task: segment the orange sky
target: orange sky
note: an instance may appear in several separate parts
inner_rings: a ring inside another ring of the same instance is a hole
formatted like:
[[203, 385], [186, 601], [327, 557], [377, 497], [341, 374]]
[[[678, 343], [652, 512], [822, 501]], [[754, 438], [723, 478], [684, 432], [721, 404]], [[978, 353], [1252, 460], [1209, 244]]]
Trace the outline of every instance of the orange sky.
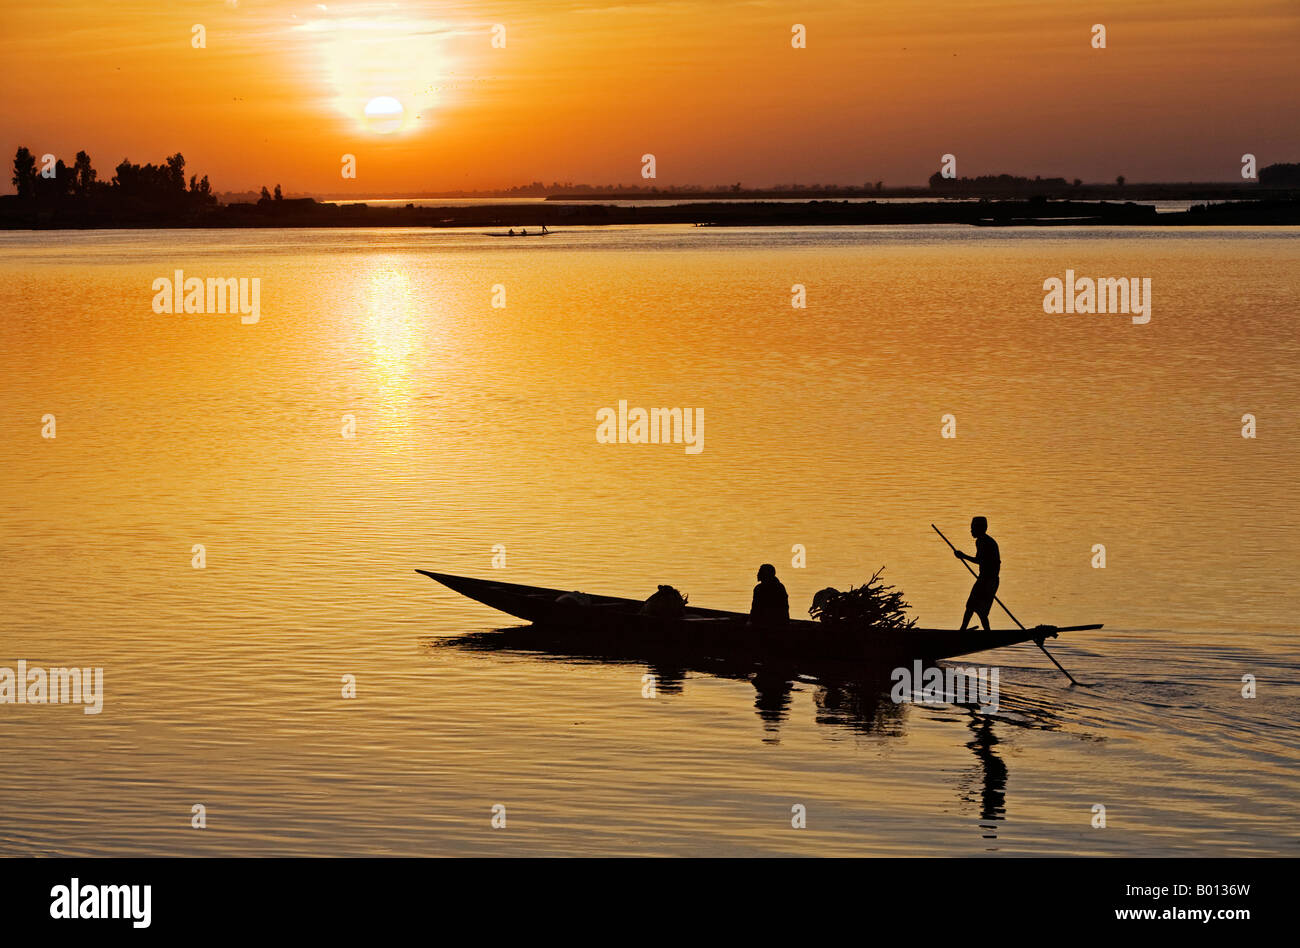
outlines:
[[[945, 152], [957, 155], [959, 175], [1008, 172], [1108, 180], [1239, 180], [1240, 155], [1252, 151], [1263, 164], [1300, 160], [1296, 94], [1300, 87], [1300, 4], [1292, 0], [846, 0], [500, 1], [496, 3], [382, 2], [311, 3], [294, 0], [48, 0], [0, 8], [0, 54], [7, 85], [0, 107], [0, 147], [7, 161], [19, 144], [66, 158], [85, 147], [104, 179], [124, 156], [141, 163], [181, 150], [191, 172], [208, 173], [216, 190], [239, 190], [281, 182], [287, 192], [385, 193], [510, 186], [535, 180], [641, 184], [640, 155], [656, 154], [659, 184], [924, 183]], [[376, 96], [393, 96], [406, 108], [403, 128], [386, 134], [366, 126], [362, 109]], [[356, 181], [342, 179], [340, 157], [349, 152], [359, 159]], [[1107, 50], [1090, 48], [1090, 27], [1107, 25]], [[807, 26], [808, 49], [790, 48], [793, 23]], [[192, 25], [206, 27], [206, 49], [191, 47]], [[491, 48], [491, 28], [506, 26], [506, 48]]]

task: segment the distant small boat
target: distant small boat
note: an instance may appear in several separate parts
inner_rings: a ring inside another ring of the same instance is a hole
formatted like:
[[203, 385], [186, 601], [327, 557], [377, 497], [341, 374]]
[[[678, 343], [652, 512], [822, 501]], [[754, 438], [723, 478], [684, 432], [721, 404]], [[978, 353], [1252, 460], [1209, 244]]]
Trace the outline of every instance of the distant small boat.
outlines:
[[555, 231], [548, 231], [544, 233], [540, 232], [525, 233], [493, 232], [483, 232], [482, 236], [497, 237], [539, 237], [550, 236]]
[[785, 628], [773, 629], [749, 626], [747, 614], [687, 606], [682, 617], [670, 618], [643, 615], [641, 600], [583, 594], [581, 600], [566, 591], [450, 575], [420, 569], [420, 573], [467, 597], [542, 628], [550, 637], [577, 650], [602, 650], [616, 645], [622, 650], [744, 661], [830, 662], [879, 665], [883, 661], [940, 660], [1055, 636], [1059, 633], [1101, 629], [1101, 624], [988, 631], [914, 628], [903, 630], [851, 631], [811, 620], [791, 620]]
[[1020, 227], [1027, 226], [1046, 227], [1092, 225], [1102, 225], [1107, 223], [1106, 218], [1095, 216], [1085, 217], [1057, 217], [1045, 218], [1035, 217], [981, 218], [974, 221], [975, 226], [986, 227]]

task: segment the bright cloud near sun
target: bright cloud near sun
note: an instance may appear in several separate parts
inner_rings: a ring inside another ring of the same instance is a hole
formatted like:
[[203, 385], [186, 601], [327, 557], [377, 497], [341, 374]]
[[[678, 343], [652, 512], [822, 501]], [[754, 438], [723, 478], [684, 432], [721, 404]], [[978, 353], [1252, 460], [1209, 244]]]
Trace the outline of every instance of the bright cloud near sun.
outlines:
[[315, 49], [318, 68], [322, 70], [335, 109], [359, 129], [382, 136], [407, 131], [430, 122], [447, 76], [446, 39], [452, 34], [446, 23], [400, 15], [384, 16], [353, 15], [339, 8], [314, 14], [310, 21], [294, 28]]

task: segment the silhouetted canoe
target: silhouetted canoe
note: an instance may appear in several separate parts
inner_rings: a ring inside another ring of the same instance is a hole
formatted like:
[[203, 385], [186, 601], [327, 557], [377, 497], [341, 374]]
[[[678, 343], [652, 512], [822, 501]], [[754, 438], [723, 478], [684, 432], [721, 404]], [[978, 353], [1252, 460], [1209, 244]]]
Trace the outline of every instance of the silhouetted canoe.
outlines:
[[899, 631], [856, 632], [805, 619], [794, 619], [781, 630], [749, 626], [747, 614], [687, 606], [683, 616], [669, 619], [641, 614], [642, 601], [588, 594], [581, 605], [568, 591], [456, 576], [424, 570], [416, 571], [467, 597], [539, 627], [559, 645], [567, 645], [577, 651], [606, 651], [617, 645], [620, 650], [680, 654], [720, 659], [861, 662], [945, 659], [1055, 636], [1059, 633], [1100, 629], [1102, 624], [985, 631], [913, 628]]
[[542, 237], [551, 235], [554, 231], [548, 231], [545, 233], [540, 232], [528, 233], [516, 233], [512, 234], [507, 232], [483, 232], [482, 236], [497, 237]]

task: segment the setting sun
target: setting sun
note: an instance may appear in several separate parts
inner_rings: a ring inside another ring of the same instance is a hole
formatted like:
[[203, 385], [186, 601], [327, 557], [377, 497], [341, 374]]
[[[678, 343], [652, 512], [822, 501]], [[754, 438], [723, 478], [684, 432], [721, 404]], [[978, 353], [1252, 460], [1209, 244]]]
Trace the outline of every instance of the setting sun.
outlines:
[[367, 126], [370, 130], [382, 134], [386, 134], [399, 130], [403, 124], [404, 110], [400, 102], [390, 96], [378, 96], [366, 104], [364, 111]]

